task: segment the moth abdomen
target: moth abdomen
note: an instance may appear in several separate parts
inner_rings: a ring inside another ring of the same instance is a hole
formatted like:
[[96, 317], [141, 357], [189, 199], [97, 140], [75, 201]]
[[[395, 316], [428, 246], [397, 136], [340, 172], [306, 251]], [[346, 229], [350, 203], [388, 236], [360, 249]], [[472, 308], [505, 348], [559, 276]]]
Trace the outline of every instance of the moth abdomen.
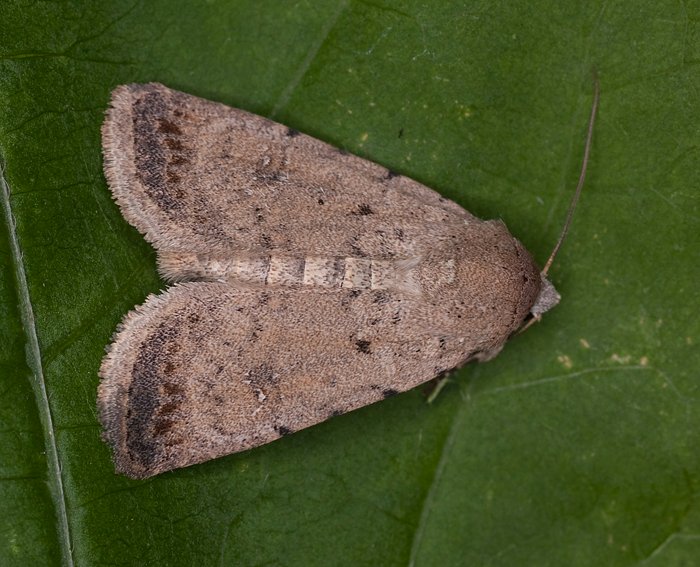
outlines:
[[420, 257], [399, 259], [309, 255], [232, 253], [228, 254], [202, 254], [167, 250], [159, 253], [159, 269], [165, 278], [171, 281], [203, 280], [208, 281], [225, 281], [234, 286], [243, 286], [249, 288], [298, 288], [328, 290], [352, 289], [361, 290], [391, 290], [414, 295], [419, 292], [417, 273], [421, 261]]

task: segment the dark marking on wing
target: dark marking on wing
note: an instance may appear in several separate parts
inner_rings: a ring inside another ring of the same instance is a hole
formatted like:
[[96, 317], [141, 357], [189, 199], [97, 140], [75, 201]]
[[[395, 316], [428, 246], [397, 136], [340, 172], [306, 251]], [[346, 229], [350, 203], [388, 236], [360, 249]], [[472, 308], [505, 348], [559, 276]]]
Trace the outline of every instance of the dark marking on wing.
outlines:
[[181, 130], [175, 123], [165, 118], [161, 117], [157, 119], [159, 131], [165, 134], [169, 134], [177, 136], [183, 135]]
[[270, 385], [273, 385], [277, 383], [279, 378], [268, 364], [262, 364], [254, 368], [248, 370], [245, 375], [250, 382], [251, 387], [260, 389]]
[[259, 339], [259, 335], [263, 330], [264, 329], [262, 325], [261, 324], [256, 322], [256, 323], [250, 336], [250, 338], [251, 342], [255, 342]]
[[369, 204], [364, 203], [360, 203], [362, 204], [357, 205], [358, 211], [353, 213], [362, 216], [370, 215], [373, 214], [373, 211]]
[[156, 437], [161, 437], [169, 433], [173, 426], [175, 422], [172, 420], [165, 418], [159, 416], [156, 421], [153, 427], [153, 435]]
[[173, 354], [177, 351], [175, 343], [179, 336], [179, 332], [176, 327], [162, 323], [154, 331], [142, 344], [133, 366], [131, 382], [128, 393], [128, 408], [126, 418], [126, 447], [132, 460], [147, 470], [158, 460], [163, 449], [156, 437], [166, 432], [170, 427], [168, 415], [174, 411], [178, 404], [171, 397], [167, 403], [160, 392], [160, 383], [168, 383], [164, 371], [170, 362]]
[[165, 140], [165, 145], [171, 150], [175, 152], [179, 152], [184, 150], [184, 146], [181, 140], [176, 138], [166, 137]]
[[361, 258], [367, 257], [367, 253], [359, 246], [358, 241], [358, 237], [356, 236], [351, 238], [350, 244], [350, 248], [352, 249], [354, 255]]
[[281, 425], [275, 425], [274, 428], [280, 435], [281, 436], [286, 436], [291, 434], [295, 431], [285, 426]]
[[179, 204], [165, 191], [164, 173], [166, 160], [164, 149], [160, 144], [161, 134], [153, 128], [153, 122], [166, 113], [166, 104], [159, 93], [149, 93], [135, 100], [133, 107], [134, 112], [133, 117], [134, 145], [137, 176], [143, 184], [148, 195], [152, 198], [165, 210], [175, 209]]
[[272, 242], [272, 238], [267, 234], [262, 234], [260, 237], [261, 244], [264, 249], [270, 249], [273, 247]]
[[337, 257], [333, 261], [332, 273], [329, 273], [329, 277], [334, 281], [338, 281], [342, 282], [343, 277], [345, 273], [346, 267], [346, 262], [345, 258]]
[[168, 396], [182, 396], [184, 393], [184, 389], [176, 383], [167, 381], [163, 385], [163, 389], [164, 393]]
[[293, 128], [288, 128], [286, 132], [286, 135], [293, 138], [301, 134], [300, 133], [298, 130], [297, 130]]
[[364, 354], [371, 354], [371, 352], [370, 348], [371, 342], [366, 340], [356, 340], [356, 347], [358, 351]]
[[136, 174], [143, 185], [146, 193], [160, 208], [167, 212], [177, 211], [182, 208], [184, 195], [180, 183], [183, 171], [188, 167], [191, 159], [192, 151], [183, 141], [181, 128], [167, 117], [170, 106], [160, 92], [146, 92], [135, 100], [133, 106], [133, 126]]
[[379, 290], [374, 292], [373, 302], [376, 304], [382, 305], [388, 303], [389, 301], [389, 296], [387, 292], [382, 290]]
[[179, 408], [180, 404], [176, 401], [170, 401], [159, 406], [157, 413], [160, 416], [166, 417], [172, 414]]
[[285, 177], [281, 171], [267, 167], [261, 167], [255, 170], [254, 176], [257, 180], [270, 184], [280, 183], [285, 181]]
[[382, 392], [384, 399], [397, 395], [399, 392], [396, 390], [390, 388], [388, 389], [384, 389]]

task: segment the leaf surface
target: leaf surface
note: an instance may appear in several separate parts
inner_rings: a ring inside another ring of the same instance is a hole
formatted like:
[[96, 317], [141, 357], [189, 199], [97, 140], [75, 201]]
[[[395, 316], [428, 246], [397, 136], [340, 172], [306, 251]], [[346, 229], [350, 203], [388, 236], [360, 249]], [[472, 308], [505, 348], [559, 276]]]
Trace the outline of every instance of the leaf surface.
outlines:
[[[699, 4], [664, 1], [565, 3], [541, 0], [502, 3], [357, 1], [83, 2], [26, 3], [15, 0], [3, 3], [0, 43], [0, 151], [3, 181], [0, 253], [0, 564], [129, 565], [688, 565], [700, 555], [700, 515], [696, 495], [700, 481], [699, 298], [700, 201]], [[140, 482], [115, 476], [95, 415], [97, 373], [104, 348], [122, 315], [160, 288], [153, 250], [121, 217], [102, 176], [99, 130], [112, 87], [122, 83], [152, 81], [265, 115], [423, 182], [484, 218], [500, 218], [542, 263], [556, 240], [578, 175], [592, 87], [589, 70], [597, 68], [603, 93], [587, 183], [571, 233], [550, 275], [564, 299], [540, 324], [512, 340], [495, 361], [462, 369], [432, 405], [418, 389], [256, 449]]]

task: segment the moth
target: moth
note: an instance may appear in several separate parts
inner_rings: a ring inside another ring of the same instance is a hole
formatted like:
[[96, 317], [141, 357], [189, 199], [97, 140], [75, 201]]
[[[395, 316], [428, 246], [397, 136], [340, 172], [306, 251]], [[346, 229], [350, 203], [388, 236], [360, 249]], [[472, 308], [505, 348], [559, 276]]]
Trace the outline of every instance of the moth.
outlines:
[[[559, 295], [521, 243], [497, 220], [483, 221], [424, 185], [263, 117], [150, 83], [123, 85], [114, 90], [102, 129], [105, 177], [124, 216], [155, 247], [160, 275], [173, 285], [126, 314], [101, 365], [98, 395], [99, 417], [118, 472], [138, 479], [255, 447], [331, 418], [405, 391], [474, 360], [484, 361], [496, 356], [510, 336], [557, 304]], [[584, 161], [588, 155], [597, 99], [596, 90]], [[584, 166], [576, 197], [583, 182]]]

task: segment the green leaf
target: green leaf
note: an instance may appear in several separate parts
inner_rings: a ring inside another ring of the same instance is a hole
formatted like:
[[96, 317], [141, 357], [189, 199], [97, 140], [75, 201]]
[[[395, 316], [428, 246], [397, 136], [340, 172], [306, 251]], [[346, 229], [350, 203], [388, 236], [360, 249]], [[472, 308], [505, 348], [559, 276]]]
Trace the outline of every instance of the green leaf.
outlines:
[[[0, 249], [0, 564], [5, 565], [604, 565], [691, 565], [700, 557], [700, 381], [700, 253], [700, 105], [700, 4], [667, 1], [573, 3], [537, 0], [498, 3], [336, 0], [289, 2], [272, 1], [28, 2], [4, 1], [0, 42], [0, 153], [4, 165]], [[512, 340], [494, 362], [463, 368], [432, 405], [416, 390], [247, 452], [137, 482], [115, 475], [96, 417], [97, 372], [104, 349], [123, 314], [165, 285], [157, 277], [154, 252], [121, 217], [102, 176], [99, 129], [112, 87], [122, 83], [151, 81], [263, 114], [422, 181], [484, 218], [502, 218], [542, 263], [556, 240], [578, 175], [595, 66], [603, 89], [587, 184], [569, 236], [551, 274], [564, 300], [538, 325]]]

